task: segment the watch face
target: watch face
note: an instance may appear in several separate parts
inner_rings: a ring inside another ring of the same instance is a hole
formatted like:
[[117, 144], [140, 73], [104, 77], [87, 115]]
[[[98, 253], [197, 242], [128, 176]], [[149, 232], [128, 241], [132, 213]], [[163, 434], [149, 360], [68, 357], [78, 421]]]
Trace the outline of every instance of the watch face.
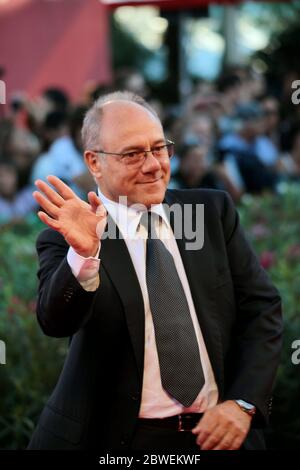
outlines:
[[236, 402], [240, 407], [243, 411], [252, 416], [255, 415], [256, 411], [256, 407], [253, 405], [249, 403], [244, 401], [245, 400], [236, 400]]
[[240, 405], [241, 406], [247, 410], [250, 410], [248, 411], [255, 409], [255, 406], [251, 404], [246, 402], [243, 400], [237, 400], [237, 401]]

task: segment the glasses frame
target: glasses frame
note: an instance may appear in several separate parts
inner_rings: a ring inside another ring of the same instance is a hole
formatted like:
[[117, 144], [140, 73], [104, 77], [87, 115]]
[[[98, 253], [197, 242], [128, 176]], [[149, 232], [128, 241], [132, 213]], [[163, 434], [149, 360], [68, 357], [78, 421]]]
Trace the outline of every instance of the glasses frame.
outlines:
[[[116, 152], [107, 152], [99, 150], [92, 150], [90, 151], [98, 154], [111, 155], [119, 156], [124, 158], [125, 157], [131, 158], [133, 156], [129, 154], [135, 153], [133, 152], [118, 153]], [[166, 144], [162, 145], [157, 145], [157, 147], [166, 147], [168, 151], [168, 154], [170, 160], [174, 154], [174, 147], [175, 143], [172, 141], [168, 139], [166, 139]], [[148, 154], [153, 152], [155, 148], [152, 148], [154, 149], [137, 151], [136, 153], [143, 153], [144, 155], [144, 162], [147, 157]]]

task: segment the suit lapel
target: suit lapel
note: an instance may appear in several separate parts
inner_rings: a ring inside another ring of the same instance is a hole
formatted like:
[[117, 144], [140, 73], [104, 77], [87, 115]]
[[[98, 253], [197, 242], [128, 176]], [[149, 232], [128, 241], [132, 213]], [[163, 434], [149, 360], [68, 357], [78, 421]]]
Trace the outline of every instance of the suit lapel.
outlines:
[[111, 217], [109, 215], [109, 221], [116, 229], [117, 239], [107, 238], [103, 239], [101, 243], [101, 262], [114, 286], [119, 294], [124, 307], [125, 316], [135, 356], [138, 369], [141, 379], [143, 377], [145, 317], [144, 310], [144, 302], [138, 278], [125, 242], [122, 236]]
[[[208, 353], [219, 389], [220, 393], [222, 394], [224, 384], [223, 381], [223, 356], [221, 336], [217, 314], [215, 295], [215, 268], [213, 252], [213, 248], [205, 223], [204, 244], [201, 249], [193, 250], [186, 249], [186, 242], [192, 240], [186, 240], [184, 236], [184, 227], [182, 227], [183, 237], [176, 240], [184, 266], [188, 280], [196, 312]], [[185, 202], [177, 200], [168, 190], [164, 202], [170, 206], [175, 203], [183, 205]], [[173, 232], [174, 230], [174, 215], [171, 210], [169, 219]], [[192, 216], [194, 220], [196, 212], [194, 204]], [[204, 208], [204, 221], [205, 219], [205, 206]], [[182, 216], [182, 225], [184, 220]]]

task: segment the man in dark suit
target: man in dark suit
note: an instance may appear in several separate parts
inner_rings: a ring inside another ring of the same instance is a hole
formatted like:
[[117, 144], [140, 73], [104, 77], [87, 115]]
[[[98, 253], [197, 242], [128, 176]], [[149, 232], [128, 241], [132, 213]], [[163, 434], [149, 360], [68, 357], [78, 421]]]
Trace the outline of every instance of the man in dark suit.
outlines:
[[[40, 219], [50, 227], [40, 234], [37, 243], [40, 266], [38, 275], [40, 280], [37, 314], [40, 325], [45, 334], [55, 337], [71, 337], [69, 351], [59, 380], [43, 411], [29, 446], [30, 449], [81, 449], [96, 448], [125, 450], [214, 449], [264, 448], [259, 429], [267, 425], [269, 402], [280, 353], [282, 328], [280, 298], [245, 238], [232, 201], [225, 192], [212, 190], [166, 190], [170, 175], [170, 160], [173, 143], [166, 140], [158, 117], [145, 101], [125, 91], [101, 97], [87, 113], [82, 132], [86, 163], [98, 186], [98, 195], [90, 191], [87, 203], [81, 200], [58, 177], [48, 176], [49, 184], [37, 180], [34, 196], [43, 210], [38, 213]], [[204, 244], [198, 241], [199, 228], [204, 230]], [[204, 223], [199, 215], [204, 207]], [[188, 218], [183, 215], [188, 208]]]

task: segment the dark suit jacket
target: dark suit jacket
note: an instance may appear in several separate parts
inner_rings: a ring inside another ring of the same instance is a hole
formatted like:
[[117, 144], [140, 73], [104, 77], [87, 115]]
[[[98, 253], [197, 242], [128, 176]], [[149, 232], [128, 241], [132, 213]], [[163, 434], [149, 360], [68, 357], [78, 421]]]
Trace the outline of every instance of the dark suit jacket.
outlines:
[[[86, 292], [73, 275], [66, 259], [68, 247], [63, 237], [54, 230], [46, 229], [38, 236], [37, 247], [40, 264], [38, 275], [40, 280], [37, 313], [38, 320], [44, 334], [55, 337], [72, 337], [67, 357], [57, 384], [43, 411], [29, 446], [30, 449], [80, 449], [89, 448], [128, 449], [136, 424], [140, 406], [143, 376], [144, 346], [144, 305], [141, 291], [131, 259], [123, 239], [106, 239], [101, 242], [100, 285], [96, 292]], [[195, 307], [222, 400], [231, 399], [243, 399], [256, 405], [258, 412], [252, 424], [253, 428], [266, 426], [268, 419], [268, 405], [280, 354], [282, 326], [280, 298], [245, 238], [233, 203], [225, 192], [212, 190], [168, 190], [164, 201], [168, 203], [204, 204], [205, 236], [203, 248], [196, 251], [185, 250], [185, 240], [177, 240], [178, 245], [188, 278]], [[259, 438], [255, 430], [250, 435], [245, 447], [259, 447]]]

